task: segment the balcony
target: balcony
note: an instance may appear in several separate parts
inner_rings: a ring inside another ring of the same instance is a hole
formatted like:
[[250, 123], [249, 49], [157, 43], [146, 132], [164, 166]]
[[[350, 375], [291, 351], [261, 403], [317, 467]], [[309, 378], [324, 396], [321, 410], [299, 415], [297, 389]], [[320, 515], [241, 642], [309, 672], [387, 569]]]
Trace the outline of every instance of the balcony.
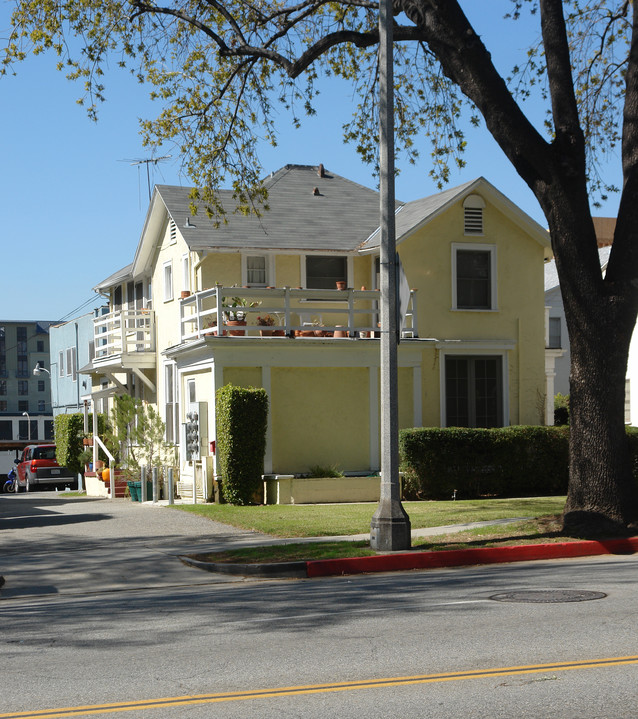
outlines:
[[[213, 288], [200, 291], [180, 301], [180, 334], [181, 342], [198, 339], [207, 336], [262, 337], [266, 340], [295, 336], [369, 339], [379, 335], [379, 308], [380, 292], [368, 290], [326, 290], [291, 288], [253, 288], [223, 287], [219, 285]], [[417, 337], [416, 291], [412, 289], [407, 309], [405, 325], [402, 332], [402, 337]], [[245, 315], [246, 326], [238, 330], [228, 324], [233, 312]], [[276, 318], [274, 326], [260, 326], [257, 319], [266, 315]]]
[[155, 316], [153, 310], [128, 310], [128, 309], [109, 313], [98, 317], [94, 321], [94, 342], [95, 350], [93, 362], [95, 366], [112, 364], [116, 361], [123, 367], [133, 366], [142, 367], [154, 367], [155, 361]]

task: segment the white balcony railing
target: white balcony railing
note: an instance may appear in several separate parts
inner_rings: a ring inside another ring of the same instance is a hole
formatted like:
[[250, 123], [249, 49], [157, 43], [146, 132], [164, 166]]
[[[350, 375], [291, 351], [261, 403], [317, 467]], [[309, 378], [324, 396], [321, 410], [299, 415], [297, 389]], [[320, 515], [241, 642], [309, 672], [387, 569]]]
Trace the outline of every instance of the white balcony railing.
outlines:
[[123, 310], [102, 315], [94, 320], [94, 328], [95, 360], [105, 359], [111, 356], [125, 354], [145, 352], [153, 352], [155, 348], [155, 318], [153, 310]]
[[[217, 335], [219, 326], [223, 328], [219, 335], [226, 335], [235, 330], [227, 325], [233, 311], [244, 313], [247, 325], [240, 330], [246, 336], [260, 336], [260, 330], [277, 330], [285, 336], [292, 336], [296, 331], [323, 336], [369, 337], [373, 337], [383, 329], [379, 327], [379, 292], [368, 290], [326, 290], [285, 288], [253, 288], [223, 287], [219, 285], [214, 288], [200, 291], [180, 301], [181, 342], [197, 339], [207, 335]], [[402, 337], [417, 337], [416, 291], [412, 289]], [[274, 326], [260, 326], [257, 319], [269, 315], [277, 320]], [[231, 307], [233, 298], [238, 298], [247, 304]]]

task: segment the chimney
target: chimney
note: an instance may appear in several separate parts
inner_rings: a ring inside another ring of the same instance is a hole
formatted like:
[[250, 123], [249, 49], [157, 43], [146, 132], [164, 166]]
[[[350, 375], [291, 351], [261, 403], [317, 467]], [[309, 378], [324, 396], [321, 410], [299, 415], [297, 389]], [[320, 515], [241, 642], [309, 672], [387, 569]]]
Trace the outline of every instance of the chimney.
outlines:
[[318, 172], [317, 173], [320, 178], [324, 178], [325, 176], [325, 172], [323, 164], [320, 164], [318, 168]]

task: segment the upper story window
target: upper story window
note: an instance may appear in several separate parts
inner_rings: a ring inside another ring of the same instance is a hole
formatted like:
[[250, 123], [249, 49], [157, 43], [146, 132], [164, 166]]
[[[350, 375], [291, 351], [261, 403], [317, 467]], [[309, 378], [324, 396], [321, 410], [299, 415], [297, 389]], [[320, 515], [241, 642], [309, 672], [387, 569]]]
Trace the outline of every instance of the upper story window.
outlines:
[[337, 281], [347, 281], [348, 277], [347, 258], [342, 256], [330, 256], [308, 255], [306, 258], [306, 287], [312, 289], [335, 289]]
[[452, 243], [452, 274], [453, 296], [453, 310], [497, 310], [496, 263], [496, 247], [492, 245], [464, 244]]
[[63, 350], [60, 350], [58, 356], [59, 377], [64, 377], [65, 375], [65, 364], [64, 357], [65, 359], [65, 354]]
[[172, 262], [171, 261], [164, 263], [163, 268], [164, 294], [164, 300], [165, 302], [173, 300], [173, 273]]
[[481, 235], [484, 233], [483, 222], [483, 213], [485, 206], [483, 198], [478, 195], [474, 194], [468, 196], [464, 201], [463, 205], [464, 211], [464, 235]]
[[0, 380], [0, 395], [7, 395], [7, 384], [6, 380]]
[[18, 356], [17, 363], [16, 377], [29, 377], [28, 364], [28, 358], [25, 356]]
[[559, 349], [562, 347], [561, 328], [561, 321], [560, 317], [549, 317], [549, 348], [555, 349]]
[[36, 344], [37, 352], [44, 352], [44, 341], [42, 340], [38, 340]]
[[189, 254], [182, 255], [182, 291], [190, 291], [190, 267]]
[[258, 285], [265, 286], [267, 279], [267, 262], [265, 256], [246, 256], [246, 272], [247, 284], [252, 285]]
[[18, 395], [24, 396], [29, 394], [29, 388], [28, 381], [26, 380], [19, 380], [18, 383]]

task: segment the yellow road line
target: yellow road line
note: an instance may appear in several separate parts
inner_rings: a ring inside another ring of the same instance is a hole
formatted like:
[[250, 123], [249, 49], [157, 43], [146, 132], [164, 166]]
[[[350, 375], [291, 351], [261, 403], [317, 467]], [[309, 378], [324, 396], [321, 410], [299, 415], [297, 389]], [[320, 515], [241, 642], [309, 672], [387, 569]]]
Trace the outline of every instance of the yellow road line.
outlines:
[[563, 671], [633, 664], [638, 663], [638, 656], [626, 656], [578, 661], [505, 667], [477, 670], [374, 679], [355, 681], [285, 687], [237, 692], [191, 695], [144, 700], [18, 712], [0, 714], [0, 719], [54, 719], [95, 714], [147, 710], [180, 706], [247, 700], [332, 692], [391, 687], [425, 683], [431, 683], [506, 676], [553, 671]]

